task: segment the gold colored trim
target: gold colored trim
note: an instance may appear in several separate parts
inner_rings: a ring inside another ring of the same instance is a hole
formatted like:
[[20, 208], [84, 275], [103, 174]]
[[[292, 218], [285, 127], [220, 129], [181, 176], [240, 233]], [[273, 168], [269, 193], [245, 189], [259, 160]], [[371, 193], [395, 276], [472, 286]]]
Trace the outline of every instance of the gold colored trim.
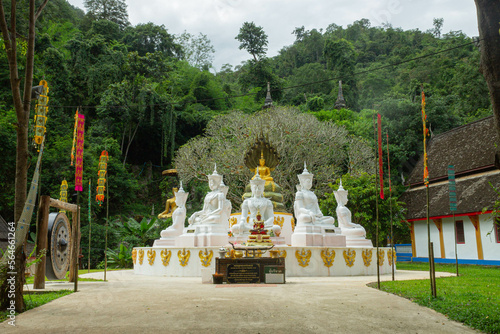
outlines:
[[230, 228], [237, 223], [237, 218], [235, 217], [230, 217], [229, 220], [229, 228]]
[[168, 266], [171, 256], [171, 251], [166, 249], [165, 249], [160, 252], [161, 259], [164, 266]]
[[291, 222], [292, 232], [294, 232], [295, 226], [295, 220], [292, 216]]
[[190, 250], [186, 250], [184, 247], [181, 254], [181, 250], [178, 251], [178, 256], [180, 263], [180, 265], [184, 267], [185, 266], [187, 265], [190, 257]]
[[354, 250], [349, 249], [343, 251], [343, 255], [347, 266], [351, 268], [354, 264], [356, 255], [356, 251]]
[[274, 225], [279, 225], [282, 229], [283, 227], [284, 221], [284, 217], [276, 217], [275, 215], [274, 220], [273, 226]]
[[286, 258], [287, 254], [286, 250], [279, 250], [279, 255], [278, 257]]
[[147, 255], [149, 264], [152, 265], [154, 264], [155, 259], [156, 255], [156, 251], [151, 249], [147, 251]]
[[441, 258], [445, 258], [445, 249], [443, 232], [442, 223], [442, 218], [438, 218], [436, 219], [432, 219], [437, 228], [439, 232], [440, 246]]
[[395, 265], [396, 261], [396, 252], [391, 249], [390, 248], [387, 252], [388, 258], [388, 260], [389, 266], [393, 267], [392, 266], [393, 260]]
[[471, 215], [473, 216], [469, 216], [469, 218], [473, 225], [475, 229], [476, 242], [477, 248], [478, 260], [483, 260], [484, 259], [482, 243], [481, 236], [480, 227], [479, 216], [477, 215]]
[[144, 251], [145, 250], [141, 249], [139, 251], [139, 264], [142, 265], [144, 257]]
[[134, 266], [136, 264], [137, 254], [137, 249], [133, 249], [132, 252], [132, 258]]
[[371, 263], [372, 259], [372, 250], [370, 249], [366, 249], [362, 251], [362, 256], [364, 264], [367, 267], [369, 267]]
[[213, 250], [208, 251], [206, 248], [205, 251], [200, 250], [199, 253], [199, 257], [203, 266], [206, 267], [210, 266], [213, 255]]
[[311, 250], [308, 250], [302, 249], [302, 251], [296, 250], [296, 251], [295, 255], [298, 261], [298, 264], [303, 267], [307, 267], [309, 264], [309, 263], [311, 256]]
[[385, 253], [384, 250], [379, 250], [378, 256], [379, 260], [379, 266], [383, 266]]
[[321, 257], [323, 260], [325, 266], [329, 268], [333, 265], [335, 258], [336, 255], [335, 250], [332, 249], [331, 251], [327, 250], [329, 249], [327, 248], [323, 250], [321, 250]]

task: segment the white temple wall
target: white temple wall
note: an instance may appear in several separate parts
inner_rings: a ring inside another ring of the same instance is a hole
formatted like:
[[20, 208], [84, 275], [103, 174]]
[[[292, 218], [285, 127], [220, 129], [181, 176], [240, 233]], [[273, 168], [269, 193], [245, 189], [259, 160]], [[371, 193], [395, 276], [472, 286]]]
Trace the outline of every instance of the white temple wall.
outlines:
[[481, 237], [483, 248], [484, 260], [500, 260], [500, 243], [497, 242], [496, 236], [494, 228], [494, 222], [490, 215], [486, 214], [484, 218], [484, 220], [480, 220], [481, 232]]
[[[493, 227], [493, 220], [489, 214], [482, 214], [478, 216], [479, 220], [480, 232], [483, 255], [484, 260], [500, 261], [500, 243], [496, 242], [496, 235]], [[465, 241], [463, 244], [457, 244], [457, 249], [458, 259], [471, 260], [478, 260], [478, 248], [475, 227], [468, 216], [460, 216], [455, 218], [455, 221], [463, 221]], [[455, 259], [455, 227], [453, 221], [453, 217], [442, 218], [443, 237], [445, 252], [445, 259]], [[427, 239], [427, 229], [426, 220], [414, 221], [416, 258], [428, 258]], [[436, 259], [441, 258], [441, 252], [439, 231], [431, 218], [430, 223], [430, 228], [431, 240], [434, 244], [434, 255]]]

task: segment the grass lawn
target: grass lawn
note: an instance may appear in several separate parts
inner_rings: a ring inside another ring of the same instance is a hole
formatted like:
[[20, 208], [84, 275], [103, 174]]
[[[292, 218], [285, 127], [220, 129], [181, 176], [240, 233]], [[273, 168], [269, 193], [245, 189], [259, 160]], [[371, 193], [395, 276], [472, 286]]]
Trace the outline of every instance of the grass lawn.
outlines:
[[[25, 294], [24, 299], [26, 306], [26, 311], [42, 305], [47, 303], [53, 300], [67, 295], [72, 293], [74, 291], [68, 290], [61, 290], [57, 291], [42, 291], [34, 293]], [[0, 323], [8, 319], [7, 316], [9, 311], [0, 311]]]
[[[429, 280], [393, 281], [381, 282], [381, 289], [408, 299], [419, 304], [433, 309], [456, 321], [461, 322], [473, 328], [489, 333], [500, 333], [500, 267], [486, 266], [459, 265], [459, 277], [436, 278], [437, 298], [432, 298]], [[428, 271], [428, 263], [397, 263], [397, 269], [404, 270], [417, 270]], [[436, 264], [436, 271], [456, 273], [455, 265]]]
[[[100, 279], [87, 278], [85, 278], [79, 277], [83, 274], [85, 274], [89, 273], [88, 269], [82, 269], [78, 271], [79, 275], [78, 281], [104, 281]], [[26, 278], [26, 284], [33, 284], [34, 282], [34, 276], [32, 276]], [[101, 269], [92, 269], [91, 268], [90, 273], [98, 272], [102, 272], [105, 270]], [[68, 271], [65, 278], [60, 280], [53, 280], [56, 281], [67, 281], [69, 278], [69, 271]], [[118, 270], [124, 270], [122, 269], [107, 269], [107, 271]]]
[[[26, 311], [42, 305], [47, 303], [53, 300], [67, 295], [73, 292], [72, 290], [46, 291], [28, 291], [25, 287], [24, 292], [24, 299], [26, 306]], [[0, 311], [0, 322], [7, 320], [8, 311]], [[79, 277], [78, 281], [103, 281], [99, 279], [83, 278]], [[26, 277], [26, 284], [33, 284], [34, 277]], [[88, 273], [87, 269], [79, 270], [79, 275]], [[103, 269], [91, 269], [90, 272], [103, 272]], [[65, 279], [56, 281], [67, 281], [68, 279], [69, 272], [68, 272]], [[108, 271], [113, 270], [122, 270], [120, 269], [108, 269]]]

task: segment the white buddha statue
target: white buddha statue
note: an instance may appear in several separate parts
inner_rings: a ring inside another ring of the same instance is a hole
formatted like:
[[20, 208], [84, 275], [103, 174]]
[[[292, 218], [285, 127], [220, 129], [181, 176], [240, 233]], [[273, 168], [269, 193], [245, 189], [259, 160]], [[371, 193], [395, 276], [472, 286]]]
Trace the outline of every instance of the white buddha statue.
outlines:
[[182, 186], [182, 182], [181, 181], [180, 188], [178, 191], [174, 193], [175, 199], [176, 208], [172, 214], [172, 218], [173, 224], [166, 229], [161, 232], [161, 237], [164, 238], [174, 237], [180, 235], [183, 230], [186, 217], [186, 209], [185, 204], [189, 193], [185, 192]]
[[220, 189], [224, 195], [224, 200], [223, 209], [221, 215], [222, 222], [224, 223], [225, 228], [229, 230], [229, 218], [231, 214], [232, 205], [230, 200], [227, 199], [227, 195], [229, 187], [225, 185], [222, 179], [221, 180]]
[[319, 207], [317, 198], [314, 192], [310, 190], [312, 186], [313, 174], [309, 173], [305, 163], [303, 173], [298, 175], [300, 185], [297, 187], [298, 191], [296, 192], [294, 206], [294, 213], [297, 220], [297, 226], [305, 224], [324, 225], [329, 225], [333, 227], [334, 222], [334, 218], [329, 216], [324, 216]]
[[277, 236], [281, 233], [281, 227], [278, 225], [274, 225], [274, 214], [272, 201], [264, 197], [265, 180], [261, 179], [257, 169], [255, 176], [250, 182], [252, 197], [245, 199], [241, 206], [241, 217], [239, 222], [231, 227], [231, 231], [235, 237], [249, 235], [249, 231], [253, 228], [254, 221], [256, 221], [257, 213], [260, 212], [261, 218], [264, 222], [264, 228], [268, 230], [268, 234], [272, 230], [275, 236]]
[[175, 246], [175, 238], [179, 236], [183, 233], [184, 225], [186, 217], [186, 209], [185, 205], [187, 198], [189, 194], [185, 192], [182, 186], [182, 182], [181, 181], [180, 189], [174, 193], [175, 199], [176, 209], [172, 213], [172, 218], [173, 224], [164, 230], [162, 230], [160, 234], [161, 238], [154, 241], [154, 246]]
[[205, 196], [203, 208], [201, 211], [198, 211], [191, 215], [188, 220], [189, 224], [193, 226], [198, 225], [206, 225], [223, 224], [222, 218], [222, 214], [224, 207], [226, 199], [224, 193], [221, 189], [222, 175], [219, 175], [216, 170], [216, 165], [213, 174], [208, 176], [210, 192]]
[[338, 190], [334, 192], [335, 197], [338, 205], [336, 209], [338, 224], [341, 229], [341, 235], [347, 236], [346, 237], [347, 246], [353, 245], [357, 245], [356, 241], [362, 242], [371, 245], [371, 241], [366, 239], [366, 231], [362, 226], [358, 224], [352, 223], [352, 215], [350, 210], [345, 206], [348, 201], [347, 197], [349, 192], [343, 188], [341, 180], [340, 185]]

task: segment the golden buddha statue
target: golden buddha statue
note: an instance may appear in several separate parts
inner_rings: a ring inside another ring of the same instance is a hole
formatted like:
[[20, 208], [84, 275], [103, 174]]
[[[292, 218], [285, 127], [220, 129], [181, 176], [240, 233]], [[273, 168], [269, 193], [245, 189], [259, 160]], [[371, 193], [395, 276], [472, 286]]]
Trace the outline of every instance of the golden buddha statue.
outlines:
[[[270, 175], [271, 170], [270, 168], [266, 166], [263, 151], [261, 151], [261, 157], [259, 160], [259, 165], [257, 168], [258, 173], [261, 179], [265, 180], [266, 181], [273, 181], [273, 179]], [[255, 169], [251, 169], [251, 171], [256, 174], [251, 178], [254, 179], [257, 173], [256, 173]]]
[[159, 219], [163, 219], [170, 218], [177, 207], [175, 200], [176, 200], [176, 194], [178, 190], [178, 188], [174, 188], [172, 189], [174, 198], [167, 199], [165, 209], [165, 211], [159, 214], [158, 217]]
[[[247, 151], [244, 158], [245, 164], [253, 173], [252, 181], [258, 174], [261, 179], [265, 181], [264, 196], [272, 201], [275, 212], [286, 212], [283, 202], [282, 188], [274, 182], [273, 177], [271, 177], [271, 173], [279, 163], [279, 155], [269, 141], [269, 138], [261, 133]], [[245, 192], [242, 198], [244, 200], [252, 196], [250, 184], [245, 187]]]

